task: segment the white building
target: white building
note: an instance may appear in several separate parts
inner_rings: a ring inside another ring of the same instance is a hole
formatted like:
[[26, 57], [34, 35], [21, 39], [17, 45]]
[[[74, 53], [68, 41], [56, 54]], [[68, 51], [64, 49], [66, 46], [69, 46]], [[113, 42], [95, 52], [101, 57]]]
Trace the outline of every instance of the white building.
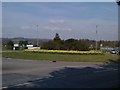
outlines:
[[29, 49], [40, 49], [40, 47], [33, 47], [33, 45], [27, 45], [26, 47]]
[[19, 44], [14, 44], [13, 50], [19, 50]]

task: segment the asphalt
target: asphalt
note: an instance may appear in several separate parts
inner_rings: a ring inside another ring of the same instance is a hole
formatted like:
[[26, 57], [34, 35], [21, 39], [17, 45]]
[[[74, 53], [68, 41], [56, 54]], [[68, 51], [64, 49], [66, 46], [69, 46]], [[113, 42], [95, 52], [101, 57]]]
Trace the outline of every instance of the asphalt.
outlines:
[[118, 88], [119, 86], [119, 77], [118, 68], [118, 64], [112, 63], [102, 63], [76, 62], [64, 62], [56, 61], [58, 62], [46, 61], [41, 61], [29, 60], [15, 59], [7, 58], [3, 58], [2, 61], [2, 87], [5, 88]]

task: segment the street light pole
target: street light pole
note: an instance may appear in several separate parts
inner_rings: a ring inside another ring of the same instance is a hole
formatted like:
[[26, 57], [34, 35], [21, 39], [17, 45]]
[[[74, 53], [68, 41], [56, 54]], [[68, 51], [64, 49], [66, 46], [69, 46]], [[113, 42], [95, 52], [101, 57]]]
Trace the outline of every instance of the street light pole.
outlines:
[[96, 24], [96, 49], [97, 51], [98, 41], [97, 43], [98, 37], [97, 33], [98, 34], [97, 28], [98, 26]]
[[[116, 2], [118, 6], [118, 41], [120, 41], [120, 35], [119, 37], [120, 31], [120, 0], [117, 0]], [[120, 46], [119, 47], [120, 49]]]
[[[120, 42], [120, 35], [119, 37], [120, 31], [120, 24], [119, 26], [120, 22], [120, 0], [117, 0], [116, 2], [118, 6], [118, 42]], [[120, 46], [119, 44], [118, 49], [119, 53], [118, 51], [119, 57], [118, 62], [120, 62]]]
[[[37, 41], [37, 48], [38, 46], [38, 33], [37, 34], [37, 39], [36, 37]], [[38, 32], [38, 30], [38, 26], [40, 25], [36, 25], [37, 29]]]

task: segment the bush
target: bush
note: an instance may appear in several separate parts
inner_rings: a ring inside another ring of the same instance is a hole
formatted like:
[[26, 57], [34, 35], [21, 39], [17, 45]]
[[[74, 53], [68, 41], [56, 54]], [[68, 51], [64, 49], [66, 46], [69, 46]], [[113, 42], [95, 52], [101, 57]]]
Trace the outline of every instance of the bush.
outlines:
[[28, 52], [38, 53], [42, 53], [55, 54], [68, 54], [77, 55], [75, 54], [82, 55], [102, 55], [104, 53], [100, 51], [81, 51], [69, 50], [70, 51], [66, 50], [24, 50]]

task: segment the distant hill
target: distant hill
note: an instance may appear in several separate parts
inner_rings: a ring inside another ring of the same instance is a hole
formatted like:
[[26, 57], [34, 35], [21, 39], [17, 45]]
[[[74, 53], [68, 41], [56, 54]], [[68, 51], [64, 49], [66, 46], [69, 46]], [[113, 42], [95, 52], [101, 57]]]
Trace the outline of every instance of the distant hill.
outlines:
[[3, 45], [10, 41], [11, 40], [15, 43], [19, 43], [19, 41], [27, 41], [32, 44], [36, 43], [37, 39], [39, 43], [44, 42], [46, 42], [52, 39], [43, 39], [31, 38], [26, 38], [20, 37], [16, 37], [14, 38], [2, 38], [2, 43]]

